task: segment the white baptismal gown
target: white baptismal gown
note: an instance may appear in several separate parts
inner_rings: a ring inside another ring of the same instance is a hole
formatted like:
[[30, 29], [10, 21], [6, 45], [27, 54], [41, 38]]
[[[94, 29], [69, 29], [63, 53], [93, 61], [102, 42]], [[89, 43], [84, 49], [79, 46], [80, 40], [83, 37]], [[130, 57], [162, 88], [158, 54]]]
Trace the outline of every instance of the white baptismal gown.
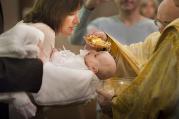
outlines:
[[40, 105], [60, 105], [67, 104], [80, 101], [85, 101], [94, 98], [96, 95], [95, 91], [99, 80], [93, 72], [87, 68], [84, 61], [84, 57], [87, 51], [81, 50], [79, 55], [76, 55], [68, 50], [64, 50], [59, 52], [55, 52], [52, 58], [52, 61], [45, 63], [44, 66], [43, 80], [42, 85], [40, 90], [37, 95], [36, 93], [34, 96], [36, 102]]

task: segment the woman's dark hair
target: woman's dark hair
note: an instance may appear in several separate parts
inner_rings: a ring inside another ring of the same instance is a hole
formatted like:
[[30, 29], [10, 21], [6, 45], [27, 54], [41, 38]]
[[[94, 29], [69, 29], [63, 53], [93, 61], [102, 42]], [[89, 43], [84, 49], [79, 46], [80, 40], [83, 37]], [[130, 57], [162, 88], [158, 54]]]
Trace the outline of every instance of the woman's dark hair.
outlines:
[[40, 22], [46, 24], [52, 28], [56, 33], [62, 25], [64, 20], [65, 19], [67, 15], [69, 15], [80, 7], [82, 3], [82, 0], [36, 0], [36, 1], [32, 9], [24, 18], [24, 22], [27, 23], [31, 23], [29, 22], [36, 23]]

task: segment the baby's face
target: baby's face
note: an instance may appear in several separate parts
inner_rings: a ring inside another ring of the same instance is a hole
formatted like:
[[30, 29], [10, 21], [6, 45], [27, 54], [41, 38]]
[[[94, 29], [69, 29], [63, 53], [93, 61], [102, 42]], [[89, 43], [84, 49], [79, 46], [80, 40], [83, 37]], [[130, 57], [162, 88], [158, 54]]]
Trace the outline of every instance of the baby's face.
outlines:
[[102, 61], [102, 55], [104, 55], [100, 52], [94, 51], [89, 51], [89, 52], [85, 57], [85, 62], [88, 67], [95, 66], [97, 66], [98, 67], [100, 63], [101, 59]]
[[110, 77], [115, 73], [116, 69], [116, 65], [115, 61], [111, 55], [107, 52], [103, 51], [98, 52], [96, 51], [90, 51], [85, 57], [85, 62], [88, 68], [94, 72], [96, 75], [98, 72], [98, 76], [100, 73], [100, 78], [103, 79]]
[[112, 57], [108, 52], [102, 51], [99, 52], [95, 51], [89, 51], [89, 52], [85, 57], [85, 62], [88, 67], [93, 67], [94, 66], [99, 68], [97, 69], [99, 69], [108, 65], [108, 64], [112, 64], [110, 63], [114, 62]]

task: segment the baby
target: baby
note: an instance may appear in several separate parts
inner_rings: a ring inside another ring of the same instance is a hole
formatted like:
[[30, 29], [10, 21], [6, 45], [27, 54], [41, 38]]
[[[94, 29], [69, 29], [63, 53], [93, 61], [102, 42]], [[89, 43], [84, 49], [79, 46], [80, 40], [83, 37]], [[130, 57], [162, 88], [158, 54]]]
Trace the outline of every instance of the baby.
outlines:
[[44, 66], [44, 72], [42, 85], [40, 90], [37, 95], [33, 95], [36, 102], [40, 105], [52, 105], [56, 104], [59, 105], [63, 104], [67, 104], [79, 101], [83, 101], [87, 100], [92, 99], [97, 96], [95, 92], [99, 81], [98, 79], [102, 79], [103, 80], [113, 76], [116, 70], [116, 64], [113, 58], [108, 52], [104, 51], [98, 51], [100, 52], [94, 51], [80, 50], [80, 54], [76, 55], [70, 51], [68, 50], [61, 50], [63, 51], [58, 51], [53, 53], [52, 57], [51, 62], [46, 63]]
[[[56, 105], [67, 104], [79, 101], [83, 101], [87, 100], [92, 99], [97, 96], [96, 95], [96, 90], [99, 80], [97, 79], [101, 79], [103, 80], [111, 77], [115, 74], [116, 70], [116, 65], [115, 61], [111, 55], [107, 52], [105, 51], [101, 51], [97, 52], [98, 49], [91, 47], [90, 46], [90, 50], [80, 50], [80, 54], [76, 55], [75, 54], [68, 50], [57, 51], [52, 53], [51, 61], [44, 64], [44, 69], [43, 80], [41, 88], [39, 92], [35, 95], [34, 96], [35, 101], [40, 105]], [[96, 50], [91, 50], [94, 49]]]
[[[55, 52], [52, 58], [52, 61], [44, 64], [43, 82], [40, 90], [38, 94], [34, 94], [35, 101], [39, 104], [45, 105], [64, 104], [68, 104], [73, 102], [80, 101], [88, 100], [95, 97], [95, 93], [96, 87], [96, 82], [98, 82], [98, 78], [105, 79], [111, 77], [114, 73], [116, 69], [115, 62], [111, 55], [107, 52], [83, 51], [78, 55], [66, 50], [64, 50], [59, 52]], [[33, 58], [38, 56], [38, 49], [37, 45], [41, 42], [44, 36], [40, 31], [32, 27], [22, 23], [19, 23], [11, 30], [4, 33], [0, 36], [1, 47], [0, 52], [0, 56], [4, 57]], [[27, 118], [34, 116], [36, 111], [36, 107], [32, 104], [26, 93], [22, 92], [18, 92], [16, 93], [5, 93], [0, 95], [3, 99], [13, 98], [14, 100], [12, 102], [17, 109]], [[36, 31], [33, 37], [28, 37], [28, 33], [33, 33], [35, 29]]]

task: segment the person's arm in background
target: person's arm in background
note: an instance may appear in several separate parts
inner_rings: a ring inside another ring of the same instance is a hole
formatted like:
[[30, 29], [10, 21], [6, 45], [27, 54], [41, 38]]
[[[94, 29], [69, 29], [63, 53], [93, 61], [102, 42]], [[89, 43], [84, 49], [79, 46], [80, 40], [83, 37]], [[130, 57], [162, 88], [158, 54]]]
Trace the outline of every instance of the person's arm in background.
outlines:
[[76, 45], [80, 45], [84, 44], [83, 36], [87, 33], [88, 19], [92, 12], [96, 7], [98, 5], [104, 2], [108, 1], [110, 0], [85, 0], [84, 5], [85, 6], [81, 9], [80, 16], [80, 23], [75, 29], [73, 34], [70, 39], [71, 43]]
[[92, 11], [88, 10], [87, 8], [83, 7], [80, 12], [80, 24], [78, 24], [78, 25], [75, 29], [73, 34], [70, 38], [70, 42], [75, 45], [80, 45], [84, 44], [83, 37], [86, 33], [86, 28], [88, 24], [88, 19]]
[[43, 67], [42, 61], [38, 59], [26, 59], [10, 58], [6, 58], [0, 57], [0, 82], [1, 80], [0, 87], [0, 92], [14, 92], [21, 91], [34, 92], [38, 92], [41, 86], [42, 81]]

